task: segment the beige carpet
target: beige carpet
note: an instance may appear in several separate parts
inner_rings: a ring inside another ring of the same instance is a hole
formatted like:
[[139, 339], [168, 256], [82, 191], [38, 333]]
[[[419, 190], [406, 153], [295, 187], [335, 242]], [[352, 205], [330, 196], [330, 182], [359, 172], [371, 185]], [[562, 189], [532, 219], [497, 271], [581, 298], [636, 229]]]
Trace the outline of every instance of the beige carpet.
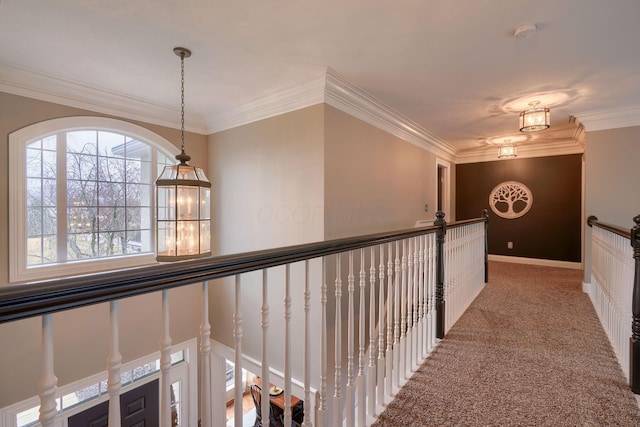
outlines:
[[588, 297], [581, 291], [582, 271], [567, 269], [492, 262], [490, 266], [489, 283], [430, 356], [379, 417], [376, 426], [640, 426], [640, 412]]

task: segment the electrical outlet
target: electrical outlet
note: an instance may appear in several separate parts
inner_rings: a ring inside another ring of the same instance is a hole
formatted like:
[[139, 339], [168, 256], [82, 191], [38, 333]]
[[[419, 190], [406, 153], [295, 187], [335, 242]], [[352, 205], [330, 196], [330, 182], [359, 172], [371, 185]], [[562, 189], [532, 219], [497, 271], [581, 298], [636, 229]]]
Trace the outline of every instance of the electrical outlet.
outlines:
[[513, 249], [513, 242], [509, 241], [508, 243], [507, 241], [507, 248], [509, 249]]

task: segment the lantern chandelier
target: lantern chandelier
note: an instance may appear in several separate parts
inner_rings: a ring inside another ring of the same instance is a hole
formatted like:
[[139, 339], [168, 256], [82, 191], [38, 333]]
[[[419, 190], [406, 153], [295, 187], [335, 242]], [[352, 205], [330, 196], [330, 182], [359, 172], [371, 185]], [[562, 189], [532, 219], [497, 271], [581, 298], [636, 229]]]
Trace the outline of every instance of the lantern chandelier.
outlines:
[[177, 261], [211, 256], [210, 239], [210, 189], [211, 185], [201, 168], [188, 165], [190, 158], [185, 152], [184, 109], [184, 59], [191, 56], [191, 52], [187, 48], [177, 47], [173, 51], [181, 59], [181, 153], [175, 156], [179, 164], [165, 166], [160, 176], [156, 181], [156, 204], [157, 208], [156, 241], [157, 261], [163, 262], [170, 261]]
[[550, 127], [550, 110], [546, 107], [539, 106], [540, 102], [538, 101], [529, 102], [529, 108], [520, 113], [519, 120], [519, 130], [523, 132], [532, 132], [544, 130]]
[[505, 143], [500, 145], [499, 147], [499, 151], [498, 158], [502, 159], [503, 158], [513, 158], [517, 157], [517, 148], [515, 143], [511, 143], [510, 140], [506, 140]]

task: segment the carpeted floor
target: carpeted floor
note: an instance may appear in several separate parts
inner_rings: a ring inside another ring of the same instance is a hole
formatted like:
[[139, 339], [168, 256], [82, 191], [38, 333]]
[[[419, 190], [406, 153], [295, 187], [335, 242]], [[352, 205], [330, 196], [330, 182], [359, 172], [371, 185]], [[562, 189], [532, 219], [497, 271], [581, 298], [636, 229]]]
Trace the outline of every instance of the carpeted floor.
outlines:
[[640, 426], [640, 412], [588, 297], [581, 289], [582, 271], [557, 268], [490, 262], [489, 282], [479, 296], [380, 416], [374, 426]]

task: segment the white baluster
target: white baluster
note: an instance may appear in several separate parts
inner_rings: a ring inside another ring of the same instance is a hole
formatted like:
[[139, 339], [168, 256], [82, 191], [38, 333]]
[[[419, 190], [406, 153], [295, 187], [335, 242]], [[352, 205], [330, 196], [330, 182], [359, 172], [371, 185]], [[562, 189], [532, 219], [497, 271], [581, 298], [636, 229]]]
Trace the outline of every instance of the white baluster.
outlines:
[[[311, 400], [310, 378], [311, 366], [311, 348], [310, 311], [311, 307], [310, 300], [311, 296], [310, 285], [310, 271], [309, 260], [305, 260], [305, 278], [304, 301], [305, 323], [304, 356], [304, 376], [305, 402], [310, 402]], [[302, 427], [311, 427], [312, 425], [310, 416], [311, 410], [310, 404], [306, 404], [304, 407], [304, 415]]]
[[202, 283], [202, 298], [203, 302], [202, 311], [202, 319], [200, 329], [200, 348], [201, 370], [201, 377], [200, 381], [201, 387], [201, 423], [202, 427], [212, 427], [212, 398], [211, 363], [211, 343], [210, 336], [211, 326], [209, 322], [209, 285], [207, 280]]
[[119, 349], [119, 324], [118, 301], [110, 301], [110, 318], [109, 341], [109, 354], [107, 360], [108, 381], [109, 409], [109, 427], [120, 427], [121, 423], [120, 402], [121, 376], [120, 371], [122, 358]]
[[[385, 326], [385, 308], [384, 281], [385, 277], [384, 264], [384, 246], [380, 245], [379, 253], [380, 257], [379, 272], [378, 295], [378, 351], [377, 374], [377, 405], [382, 408], [385, 404], [384, 396], [385, 392], [384, 374], [385, 362], [385, 344], [384, 340]], [[372, 266], [374, 263], [374, 249], [372, 246]], [[374, 284], [372, 281], [371, 288], [371, 293], [374, 293]], [[371, 351], [373, 352], [373, 347]]]
[[285, 307], [284, 315], [285, 321], [285, 349], [284, 372], [284, 396], [285, 400], [284, 411], [284, 416], [285, 426], [290, 426], [292, 421], [291, 400], [291, 336], [290, 331], [291, 309], [290, 276], [290, 264], [286, 264], [285, 293], [284, 305]]
[[327, 315], [326, 311], [327, 301], [326, 264], [326, 258], [322, 257], [322, 273], [320, 293], [321, 313], [321, 345], [320, 354], [320, 383], [318, 413], [317, 423], [319, 427], [326, 427], [326, 417], [327, 405], [326, 401], [327, 391]]
[[162, 290], [162, 337], [160, 343], [160, 359], [161, 381], [160, 424], [163, 427], [171, 427], [171, 380], [170, 376], [171, 366], [171, 345], [172, 341], [170, 335], [169, 299], [168, 290]]
[[261, 374], [261, 378], [263, 386], [261, 392], [261, 414], [262, 420], [269, 420], [270, 418], [269, 388], [270, 380], [268, 350], [268, 341], [269, 317], [268, 290], [268, 273], [267, 269], [262, 269], [262, 302], [261, 311], [262, 317], [261, 321], [262, 331], [262, 351]]
[[367, 413], [371, 417], [375, 416], [376, 408], [375, 389], [376, 385], [375, 383], [376, 369], [375, 350], [376, 346], [375, 339], [375, 294], [374, 290], [375, 282], [375, 256], [374, 249], [371, 248], [369, 287], [370, 292], [369, 297], [369, 356], [367, 393], [368, 405]]
[[425, 355], [424, 346], [424, 276], [425, 272], [424, 267], [424, 235], [417, 237], [419, 246], [418, 263], [419, 261], [418, 272], [419, 276], [418, 281], [418, 328], [417, 359], [420, 364]]
[[336, 261], [335, 296], [335, 347], [335, 376], [334, 387], [333, 426], [342, 425], [343, 411], [343, 406], [341, 397], [342, 385], [342, 367], [341, 363], [342, 357], [342, 320], [341, 299], [342, 291], [341, 268], [341, 263], [340, 254], [336, 254]]
[[347, 383], [346, 387], [347, 395], [347, 425], [351, 426], [355, 425], [355, 399], [354, 376], [354, 343], [355, 339], [354, 334], [354, 292], [355, 288], [354, 283], [354, 266], [353, 251], [349, 251], [348, 295], [348, 333], [347, 342], [348, 346], [347, 373]]
[[40, 409], [39, 420], [43, 427], [54, 427], [57, 410], [55, 397], [57, 388], [57, 378], [54, 373], [54, 354], [53, 331], [53, 321], [52, 314], [47, 314], [42, 316], [42, 367], [41, 378], [38, 385], [40, 404]]
[[241, 306], [242, 308], [241, 295], [241, 277], [239, 274], [235, 276], [235, 307], [233, 324], [234, 348], [235, 353], [234, 358], [234, 423], [236, 427], [242, 427], [243, 412], [242, 401], [243, 395], [242, 372], [242, 340], [243, 336]]
[[395, 258], [394, 301], [394, 334], [393, 357], [393, 384], [394, 392], [400, 388], [400, 361], [402, 355], [400, 349], [400, 299], [401, 275], [401, 267], [400, 258], [399, 241], [396, 241]]
[[[393, 272], [392, 249], [392, 243], [388, 243], [387, 280], [387, 340], [385, 360], [386, 360], [385, 373], [386, 385], [385, 389], [387, 398], [385, 402], [389, 401], [393, 393], [393, 377], [392, 373], [393, 353], [393, 309], [394, 305], [393, 290]], [[381, 251], [383, 246], [382, 244]]]
[[359, 299], [359, 352], [358, 395], [358, 425], [364, 426], [366, 422], [367, 392], [372, 382], [371, 375], [367, 376], [365, 370], [366, 363], [365, 354], [365, 335], [366, 331], [365, 308], [366, 275], [365, 270], [365, 250], [360, 248], [360, 252]]
[[403, 384], [406, 379], [407, 365], [406, 361], [407, 353], [407, 340], [406, 336], [407, 322], [407, 245], [406, 240], [402, 240], [402, 265], [401, 292], [400, 290], [401, 298], [401, 312], [400, 335], [400, 365], [399, 370], [400, 380]]
[[413, 344], [412, 361], [413, 359], [412, 372], [417, 369], [420, 359], [419, 333], [418, 335], [419, 327], [419, 308], [420, 304], [419, 297], [419, 252], [418, 237], [413, 237], [413, 251], [414, 255], [413, 260], [413, 314], [412, 318], [413, 330], [412, 340]]
[[411, 377], [413, 366], [413, 362], [412, 358], [414, 341], [413, 340], [414, 323], [413, 314], [413, 263], [413, 239], [409, 238], [407, 241], [407, 276], [406, 299], [406, 324], [404, 328], [406, 331], [406, 338], [405, 369], [404, 373], [406, 380]]

